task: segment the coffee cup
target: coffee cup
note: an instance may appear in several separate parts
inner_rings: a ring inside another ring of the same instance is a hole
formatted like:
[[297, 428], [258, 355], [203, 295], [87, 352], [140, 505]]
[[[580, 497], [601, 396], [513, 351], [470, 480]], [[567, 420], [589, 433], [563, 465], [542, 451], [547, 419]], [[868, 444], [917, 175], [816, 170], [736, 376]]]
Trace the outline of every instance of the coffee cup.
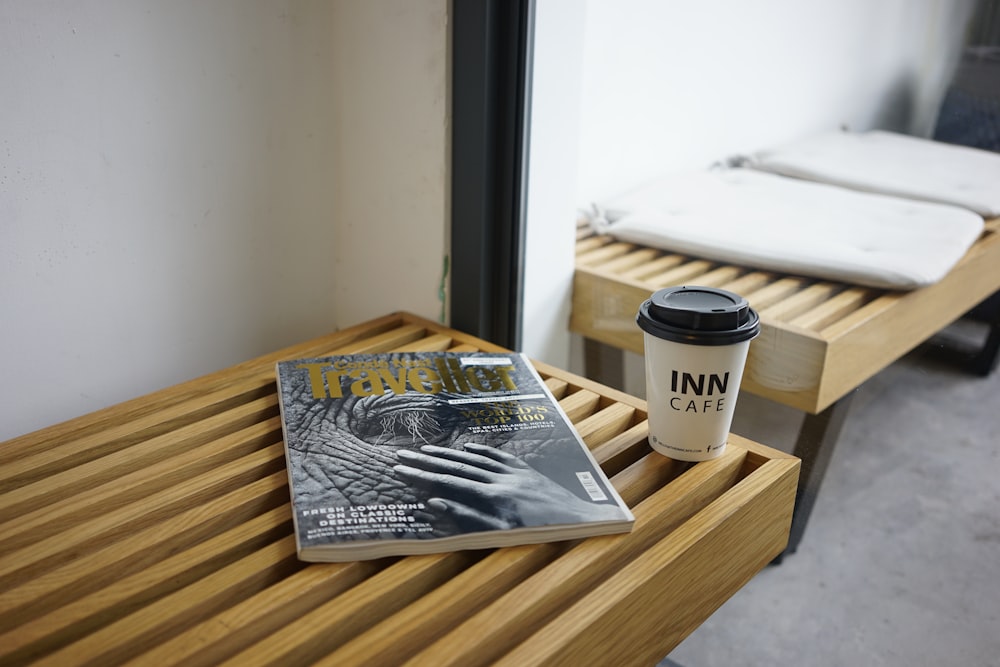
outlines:
[[644, 333], [645, 366], [650, 445], [656, 451], [675, 460], [700, 461], [716, 458], [724, 452], [731, 426], [750, 343], [760, 330], [759, 317], [743, 296], [721, 289], [699, 286], [677, 286], [659, 290], [641, 305], [637, 317], [637, 323]]

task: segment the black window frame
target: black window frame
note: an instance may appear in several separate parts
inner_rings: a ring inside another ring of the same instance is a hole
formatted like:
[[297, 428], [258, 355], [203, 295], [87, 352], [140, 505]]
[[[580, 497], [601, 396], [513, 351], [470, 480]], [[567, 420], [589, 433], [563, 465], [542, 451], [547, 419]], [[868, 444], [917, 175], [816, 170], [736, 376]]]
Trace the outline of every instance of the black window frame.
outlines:
[[522, 342], [527, 164], [534, 0], [453, 0], [451, 13], [452, 37], [452, 81], [450, 311], [450, 326], [512, 349], [519, 349]]

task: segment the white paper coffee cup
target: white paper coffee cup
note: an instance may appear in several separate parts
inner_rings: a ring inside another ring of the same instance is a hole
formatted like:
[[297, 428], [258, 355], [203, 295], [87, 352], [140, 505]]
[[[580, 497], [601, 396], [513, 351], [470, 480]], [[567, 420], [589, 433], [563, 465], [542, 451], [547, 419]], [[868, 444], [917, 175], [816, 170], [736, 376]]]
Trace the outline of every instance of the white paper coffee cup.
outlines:
[[654, 450], [673, 459], [689, 461], [702, 461], [718, 457], [724, 452], [732, 421], [750, 342], [760, 331], [759, 317], [744, 297], [718, 288], [695, 286], [679, 286], [658, 290], [640, 307], [636, 322], [644, 332], [645, 365], [650, 443]]

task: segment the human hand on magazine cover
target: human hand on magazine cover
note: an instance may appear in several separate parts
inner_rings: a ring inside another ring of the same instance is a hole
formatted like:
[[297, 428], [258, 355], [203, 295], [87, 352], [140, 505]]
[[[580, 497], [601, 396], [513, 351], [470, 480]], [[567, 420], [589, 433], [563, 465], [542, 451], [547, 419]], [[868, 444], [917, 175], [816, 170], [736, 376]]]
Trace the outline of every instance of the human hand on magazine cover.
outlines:
[[418, 451], [400, 450], [396, 453], [402, 464], [394, 467], [397, 474], [412, 483], [424, 486], [435, 494], [426, 504], [433, 509], [446, 510], [464, 525], [481, 528], [509, 528], [525, 524], [571, 522], [584, 518], [616, 513], [615, 507], [588, 502], [537, 471], [513, 455], [492, 447], [475, 443], [465, 443], [466, 451], [427, 445]]

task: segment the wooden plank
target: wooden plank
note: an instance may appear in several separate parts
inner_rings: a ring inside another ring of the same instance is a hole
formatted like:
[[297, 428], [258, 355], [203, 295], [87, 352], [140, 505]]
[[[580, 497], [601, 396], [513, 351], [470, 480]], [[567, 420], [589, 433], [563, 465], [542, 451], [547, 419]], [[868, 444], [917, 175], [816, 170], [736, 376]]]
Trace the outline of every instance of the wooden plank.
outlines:
[[646, 281], [658, 289], [664, 287], [692, 283], [697, 284], [701, 276], [715, 268], [715, 263], [708, 261], [695, 259], [656, 275], [649, 276]]
[[212, 667], [233, 656], [258, 640], [297, 622], [308, 613], [327, 601], [338, 596], [382, 570], [393, 562], [390, 558], [381, 560], [313, 565], [300, 569], [268, 588], [206, 619], [191, 625], [187, 629], [138, 655], [127, 663], [136, 667], [148, 665], [183, 665], [187, 667]]
[[594, 272], [578, 269], [574, 273], [573, 302], [569, 330], [618, 348], [643, 354], [643, 342], [641, 331], [634, 322], [640, 304], [651, 295], [650, 288], [633, 281], [609, 280]]
[[740, 391], [747, 391], [810, 412], [815, 405], [822, 385], [828, 351], [828, 342], [817, 334], [785, 324], [764, 320], [762, 324], [761, 334], [751, 343]]
[[790, 321], [792, 325], [815, 331], [820, 331], [857, 310], [874, 298], [875, 291], [858, 287], [850, 287], [837, 294], [828, 300], [797, 316]]
[[571, 391], [587, 390], [601, 395], [605, 403], [619, 403], [630, 406], [644, 414], [646, 410], [646, 401], [626, 393], [620, 390], [600, 384], [588, 378], [559, 369], [549, 364], [534, 359], [532, 363], [543, 377], [556, 376], [570, 385]]
[[592, 449], [598, 444], [621, 433], [634, 424], [634, 419], [637, 411], [633, 407], [619, 403], [614, 403], [609, 406], [575, 424], [577, 430], [584, 442]]
[[[407, 313], [398, 313], [207, 376], [205, 386], [196, 382], [147, 396], [142, 401], [81, 418], [78, 434], [72, 423], [17, 440], [29, 452], [61, 432], [71, 464], [60, 473], [60, 455], [17, 470], [16, 487], [0, 495], [0, 515], [7, 507], [0, 543], [0, 660], [14, 664], [37, 658], [40, 664], [245, 664], [325, 661], [329, 664], [395, 664], [445, 638], [452, 628], [468, 622], [492, 622], [491, 608], [515, 610], [490, 639], [498, 656], [510, 648], [502, 636], [526, 637], [550, 620], [642, 555], [642, 551], [726, 494], [737, 480], [757, 475], [773, 452], [751, 443], [735, 444], [722, 459], [702, 464], [680, 464], [649, 452], [645, 401], [538, 362], [533, 362], [631, 506], [642, 506], [642, 531], [594, 539], [478, 552], [463, 552], [342, 564], [304, 564], [295, 558], [279, 424], [275, 415], [273, 367], [275, 360], [361, 350], [416, 349], [503, 350], [497, 346]], [[99, 455], [73, 460], [72, 437], [87, 441]], [[168, 420], [144, 404], [163, 397]], [[741, 553], [741, 563], [761, 554]]]
[[405, 352], [441, 352], [449, 350], [453, 343], [453, 339], [449, 336], [442, 334], [433, 334], [412, 342], [406, 343], [396, 348], [396, 351]]
[[[752, 342], [741, 389], [807, 411], [815, 409], [821, 387], [821, 375], [826, 358], [827, 346], [820, 334], [787, 324], [764, 318], [760, 336]], [[627, 281], [609, 280], [590, 270], [578, 269], [574, 276], [574, 305], [571, 315], [570, 328], [573, 332], [617, 348], [640, 354], [644, 352], [642, 333], [634, 321], [639, 305], [650, 295], [645, 289]], [[773, 303], [802, 292], [806, 282], [796, 278], [780, 278], [749, 294], [750, 299], [758, 298], [763, 303]]]
[[[26, 448], [21, 458], [4, 464], [0, 469], [0, 493], [5, 493], [36, 480], [68, 469], [80, 483], [87, 475], [87, 464], [100, 458], [124, 451], [133, 451], [138, 459], [141, 455], [134, 446], [141, 448], [143, 444], [155, 440], [162, 446], [164, 442], [174, 439], [178, 430], [193, 428], [199, 430], [201, 442], [206, 442], [226, 432], [255, 423], [260, 418], [277, 414], [277, 403], [266, 395], [259, 399], [247, 400], [240, 388], [232, 388], [176, 402], [161, 416], [145, 416], [134, 422], [114, 422], [106, 431], [67, 438], [62, 443]], [[4, 496], [4, 504], [15, 502], [16, 495]], [[155, 427], [167, 423], [170, 430]], [[231, 400], [235, 394], [240, 397], [235, 403]], [[104, 463], [96, 467], [103, 469]]]
[[165, 553], [186, 548], [230, 525], [251, 520], [254, 516], [287, 501], [287, 474], [282, 470], [261, 476], [263, 470], [274, 467], [275, 447], [244, 458], [218, 471], [216, 481], [206, 488], [206, 476], [183, 482], [139, 501], [95, 517], [71, 531], [65, 530], [21, 549], [5, 553], [2, 560], [4, 575], [0, 582], [0, 624], [15, 620], [21, 622], [35, 614], [47, 612], [50, 604], [60, 604], [91, 592], [113, 580], [144, 568]]
[[569, 383], [566, 381], [558, 378], [550, 377], [544, 379], [544, 381], [549, 390], [557, 400], [561, 401], [568, 393]]
[[747, 294], [757, 291], [775, 280], [775, 275], [768, 273], [754, 270], [741, 276], [730, 282], [721, 285], [722, 288], [744, 296]]
[[579, 240], [576, 246], [576, 250], [578, 254], [585, 254], [595, 249], [612, 242], [611, 237], [602, 235], [589, 235], [584, 238]]
[[748, 300], [754, 309], [760, 312], [775, 304], [788, 298], [807, 287], [811, 282], [803, 278], [787, 276], [778, 276], [776, 280], [767, 284], [758, 290], [743, 294]]
[[811, 285], [779, 301], [760, 308], [758, 311], [761, 316], [773, 321], [789, 321], [801, 314], [817, 307], [828, 301], [842, 290], [841, 286], [826, 282], [819, 282]]
[[241, 667], [248, 664], [311, 664], [366, 630], [372, 625], [402, 610], [459, 574], [472, 563], [484, 556], [484, 552], [459, 551], [411, 557], [401, 560], [351, 589], [350, 596], [339, 596], [317, 607], [294, 623], [248, 646], [241, 652], [220, 664]]
[[[746, 451], [728, 448], [722, 457], [690, 469], [676, 480], [633, 508], [637, 523], [629, 537], [609, 536], [588, 540], [453, 629], [405, 664], [412, 666], [443, 667], [470, 667], [492, 664], [510, 648], [553, 619], [567, 605], [598, 585], [667, 536], [671, 536], [688, 519], [722, 495], [731, 487], [742, 464]], [[625, 664], [615, 660], [603, 661], [587, 656], [576, 664]], [[651, 454], [651, 463], [666, 465], [661, 458]]]
[[[799, 277], [752, 271], [718, 285], [746, 296], [762, 316], [762, 335], [751, 344], [751, 353], [742, 389], [813, 414], [817, 414], [1000, 288], [1000, 217], [986, 221], [983, 234], [947, 277], [935, 284], [909, 293], [851, 287]], [[598, 262], [589, 268], [578, 265], [575, 275], [570, 331], [618, 349], [643, 354], [642, 336], [633, 322], [639, 304], [666, 279], [669, 283], [701, 278], [713, 283], [721, 273], [739, 268], [722, 265], [710, 270], [707, 260], [670, 264], [665, 275], [652, 276], [639, 264], [622, 276], [605, 270]], [[685, 270], [694, 263], [703, 273]], [[666, 260], [662, 256], [650, 264]]]
[[651, 248], [638, 248], [633, 251], [621, 256], [605, 261], [601, 263], [601, 269], [610, 273], [621, 273], [633, 268], [646, 266], [664, 253], [661, 251]]
[[368, 353], [387, 352], [422, 339], [425, 337], [426, 328], [418, 324], [408, 324], [403, 326], [369, 338], [359, 342], [331, 352], [331, 354], [336, 354], [348, 352], [355, 353]]
[[[761, 566], [783, 550], [791, 517], [790, 500], [794, 498], [797, 465], [790, 461], [769, 462], [649, 549], [515, 648], [493, 664], [523, 667], [528, 665], [635, 664], [654, 664], [683, 640], [727, 599], [691, 583], [720, 578], [735, 587], [743, 585]], [[760, 555], [754, 563], [734, 561], [731, 554], [749, 549]], [[771, 519], [786, 507], [781, 522]], [[672, 590], [673, 595], [662, 595], [663, 590]]]
[[571, 421], [576, 422], [583, 418], [592, 414], [597, 409], [601, 399], [600, 395], [594, 392], [582, 390], [568, 395], [567, 397], [559, 401], [560, 406], [570, 419]]
[[[217, 561], [237, 561], [277, 540], [280, 527], [287, 536], [291, 528], [289, 507], [285, 505], [240, 524], [186, 550], [158, 559], [148, 561], [149, 566], [129, 574], [120, 572], [100, 587], [88, 586], [89, 593], [85, 595], [78, 585], [74, 591], [79, 597], [62, 596], [58, 601], [49, 601], [45, 614], [36, 616], [39, 604], [27, 611], [21, 610], [15, 628], [0, 636], [1, 655], [14, 662], [59, 648], [83, 637], [113, 620], [127, 618], [131, 612], [168, 591], [179, 589], [187, 582], [196, 581], [199, 573], [208, 573]], [[283, 551], [285, 560], [288, 556], [287, 548]]]
[[698, 277], [697, 284], [701, 286], [718, 287], [732, 282], [745, 272], [740, 267], [725, 265], [716, 268]]
[[577, 260], [580, 265], [585, 266], [596, 264], [600, 264], [622, 256], [630, 252], [635, 246], [631, 244], [623, 242], [613, 241], [602, 245], [589, 251], [577, 254]]
[[591, 451], [608, 474], [616, 474], [627, 466], [632, 464], [642, 456], [649, 453], [648, 439], [648, 423], [645, 419], [645, 415], [641, 415], [642, 421], [600, 443]]
[[1000, 234], [985, 235], [942, 281], [915, 291], [889, 294], [868, 304], [851, 315], [823, 330], [822, 335], [836, 342], [830, 348], [824, 381], [817, 406], [822, 409], [860, 384], [958, 318], [981, 301], [1000, 289]]
[[460, 573], [409, 605], [352, 637], [347, 637], [343, 644], [317, 660], [316, 665], [328, 665], [339, 667], [346, 665], [398, 665], [500, 596], [552, 562], [566, 551], [570, 543], [548, 543], [537, 545], [528, 545], [495, 551], [485, 559]]
[[[638, 281], [644, 281], [648, 280], [650, 276], [654, 276], [665, 272], [687, 261], [689, 259], [679, 254], [667, 254], [651, 261], [644, 265], [637, 266], [627, 271], [618, 272], [621, 279], [628, 279]], [[594, 267], [603, 271], [604, 267]]]
[[[29, 457], [23, 466], [10, 466], [18, 471], [12, 475], [12, 484], [17, 477], [18, 487], [3, 494], [0, 504], [0, 520], [18, 519], [34, 510], [48, 508], [56, 501], [112, 481], [121, 482], [124, 478], [127, 484], [131, 471], [158, 464], [195, 447], [225, 441], [246, 428], [259, 432], [259, 423], [267, 423], [268, 432], [274, 434], [280, 431], [280, 422], [276, 421], [278, 410], [275, 396], [268, 396], [234, 408], [223, 413], [185, 426], [126, 448], [113, 447], [111, 453], [96, 459], [77, 459], [70, 452], [66, 457], [69, 461], [62, 458], [65, 448], [59, 448], [60, 455], [53, 457], [44, 452], [37, 457]], [[190, 457], [184, 457], [177, 465], [191, 464]], [[241, 436], [237, 436], [234, 446], [243, 441]], [[66, 444], [72, 449], [73, 441]], [[19, 486], [26, 481], [35, 482]]]
[[[147, 651], [182, 629], [224, 609], [254, 592], [262, 590], [279, 581], [298, 565], [294, 558], [294, 544], [290, 537], [255, 551], [239, 561], [217, 569], [196, 585], [181, 589], [133, 612], [126, 617], [104, 626], [73, 643], [35, 662], [40, 667], [48, 665], [55, 667], [72, 663], [116, 664], [131, 656]], [[275, 567], [275, 562], [281, 562], [285, 567]]]
[[[118, 462], [98, 461], [81, 467], [92, 468], [100, 464], [109, 464], [125, 472], [116, 477], [109, 476], [98, 486], [78, 484], [70, 470], [5, 495], [3, 509], [16, 509], [13, 513], [4, 512], [4, 530], [0, 542], [0, 550], [14, 550], [74, 527], [93, 516], [95, 508], [101, 508], [102, 512], [145, 498], [172, 485], [179, 479], [188, 479], [217, 469], [221, 466], [281, 442], [281, 425], [278, 417], [273, 417], [211, 442], [200, 444], [196, 441], [168, 458], [146, 460], [141, 467], [130, 471]], [[64, 502], [57, 502], [56, 490], [66, 490]], [[165, 436], [150, 441], [153, 447], [160, 445]], [[120, 455], [127, 459], [129, 451]]]

